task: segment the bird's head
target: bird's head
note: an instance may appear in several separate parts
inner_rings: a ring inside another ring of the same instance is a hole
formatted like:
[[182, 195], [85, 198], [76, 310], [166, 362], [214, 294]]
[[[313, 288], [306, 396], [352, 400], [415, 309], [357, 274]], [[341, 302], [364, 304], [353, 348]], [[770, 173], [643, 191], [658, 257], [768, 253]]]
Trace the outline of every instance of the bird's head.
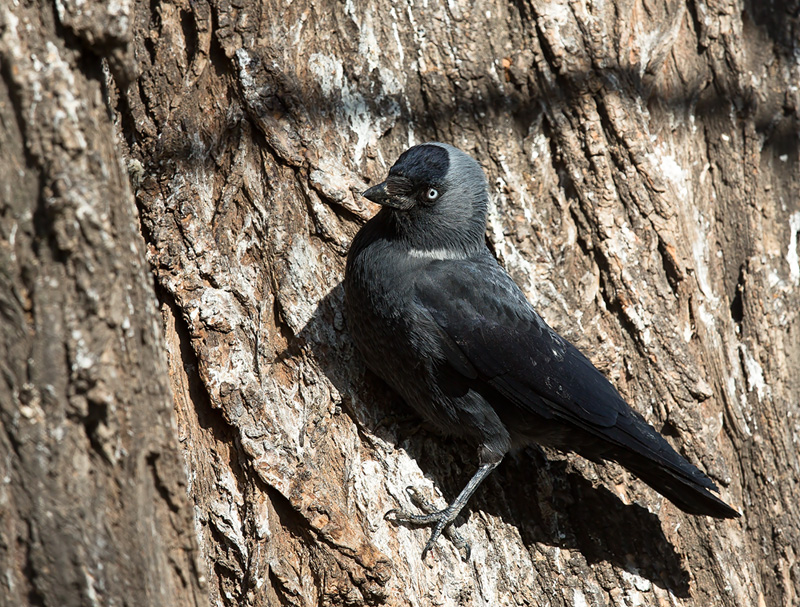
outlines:
[[385, 212], [391, 216], [399, 237], [417, 254], [431, 256], [436, 252], [453, 257], [466, 256], [484, 246], [488, 197], [485, 175], [481, 167], [472, 157], [452, 146], [442, 143], [425, 143], [406, 150], [391, 168], [386, 180], [362, 193], [366, 198], [385, 207]]

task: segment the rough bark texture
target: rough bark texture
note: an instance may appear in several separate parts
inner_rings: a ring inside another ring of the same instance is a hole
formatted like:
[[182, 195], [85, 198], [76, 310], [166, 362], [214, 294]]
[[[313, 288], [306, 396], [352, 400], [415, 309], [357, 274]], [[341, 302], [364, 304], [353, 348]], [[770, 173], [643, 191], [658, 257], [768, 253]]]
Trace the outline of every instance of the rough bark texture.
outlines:
[[[38, 517], [60, 504], [67, 519], [55, 528], [91, 556], [103, 546], [131, 584], [147, 585], [135, 565], [154, 568], [173, 605], [198, 601], [196, 576], [207, 577], [210, 602], [220, 605], [791, 605], [800, 599], [800, 454], [800, 177], [798, 125], [800, 29], [797, 4], [714, 1], [524, 2], [303, 2], [196, 0], [124, 4], [118, 15], [100, 2], [20, 6], [1, 9], [2, 98], [3, 167], [2, 249], [2, 367], [9, 394], [2, 397], [6, 507], [0, 557], [13, 561], [18, 604], [36, 604], [50, 559], [63, 558], [77, 572], [82, 558], [43, 543]], [[427, 432], [388, 388], [366, 371], [347, 334], [340, 286], [348, 242], [373, 210], [357, 193], [378, 179], [408, 145], [435, 138], [471, 152], [487, 170], [493, 204], [486, 238], [548, 323], [585, 350], [641, 413], [722, 486], [723, 496], [745, 512], [737, 522], [687, 516], [617, 466], [596, 466], [578, 457], [532, 449], [510, 456], [474, 496], [459, 529], [473, 547], [468, 561], [445, 539], [421, 562], [427, 532], [385, 523], [387, 509], [410, 506], [404, 487], [415, 484], [440, 504], [452, 498], [474, 470], [478, 456], [463, 444]], [[146, 279], [142, 276], [127, 187], [119, 177], [119, 155], [126, 159], [160, 301], [178, 428], [204, 562], [198, 575], [172, 449], [160, 338], [152, 325]], [[76, 478], [38, 464], [42, 446], [68, 444], [54, 428], [59, 415], [83, 433], [85, 469], [95, 493], [88, 516], [67, 492]], [[25, 18], [53, 35], [26, 44]], [[150, 533], [106, 538], [125, 523]], [[108, 99], [121, 138], [115, 148], [104, 99]], [[148, 544], [166, 515], [165, 535]], [[116, 495], [101, 485], [117, 474]]]
[[[207, 574], [199, 554], [172, 407], [163, 335], [128, 176], [117, 147], [101, 59], [91, 49], [114, 54], [91, 36], [110, 36], [104, 44], [113, 45], [113, 24], [92, 16], [92, 34], [70, 19], [74, 6], [59, 5], [59, 15], [49, 3], [0, 5], [0, 373], [0, 604], [9, 606], [138, 605], [207, 605], [207, 591], [199, 581]], [[92, 10], [104, 12], [99, 3]]]

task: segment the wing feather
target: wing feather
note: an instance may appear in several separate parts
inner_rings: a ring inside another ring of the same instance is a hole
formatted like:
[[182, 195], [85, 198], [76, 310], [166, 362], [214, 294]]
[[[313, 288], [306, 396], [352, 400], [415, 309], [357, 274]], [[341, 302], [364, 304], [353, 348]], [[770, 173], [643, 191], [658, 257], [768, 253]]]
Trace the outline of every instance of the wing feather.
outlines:
[[479, 379], [486, 382], [513, 404], [549, 420], [559, 420], [571, 424], [608, 443], [659, 462], [678, 476], [707, 488], [717, 489], [711, 480], [677, 454], [665, 439], [628, 405], [613, 386], [576, 347], [553, 331], [537, 314], [516, 285], [490, 255], [487, 259], [432, 265], [415, 280], [415, 297], [417, 304], [440, 328], [441, 347], [449, 365], [467, 379]]
[[559, 417], [581, 425], [587, 424], [600, 427], [614, 426], [618, 416], [629, 408], [610, 383], [579, 350], [552, 330], [535, 312], [516, 285], [496, 263], [466, 263], [455, 265], [452, 261], [445, 265], [432, 264], [429, 270], [418, 277], [415, 286], [415, 296], [418, 303], [442, 331], [442, 347], [450, 364], [457, 370], [466, 368], [465, 359], [478, 375], [518, 406], [531, 410], [548, 419]]

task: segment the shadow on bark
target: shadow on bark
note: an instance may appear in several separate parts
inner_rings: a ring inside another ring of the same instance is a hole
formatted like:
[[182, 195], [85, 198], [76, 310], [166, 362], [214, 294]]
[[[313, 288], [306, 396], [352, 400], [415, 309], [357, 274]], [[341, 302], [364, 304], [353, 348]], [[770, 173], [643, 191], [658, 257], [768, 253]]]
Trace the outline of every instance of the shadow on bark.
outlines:
[[791, 57], [796, 51], [800, 37], [800, 0], [744, 0], [744, 6], [743, 17], [749, 17], [756, 26], [763, 27], [769, 37], [773, 42], [787, 56]]
[[[312, 125], [330, 122], [332, 116], [352, 116], [366, 110], [370, 116], [391, 118], [381, 138], [391, 138], [391, 131], [404, 132], [412, 126], [420, 141], [432, 138], [448, 139], [449, 133], [473, 129], [476, 121], [491, 133], [492, 125], [502, 125], [501, 117], [512, 117], [522, 138], [540, 114], [548, 115], [547, 108], [563, 110], [570, 116], [576, 99], [590, 91], [603, 114], [603, 90], [618, 90], [624, 98], [637, 99], [643, 108], [655, 103], [690, 110], [701, 116], [730, 120], [732, 107], [738, 120], [753, 116], [757, 132], [765, 137], [764, 146], [775, 147], [778, 154], [790, 154], [800, 145], [796, 133], [799, 126], [796, 108], [786, 105], [784, 91], [761, 87], [768, 95], [760, 99], [755, 89], [741, 89], [712, 75], [683, 91], [659, 85], [654, 75], [618, 64], [584, 71], [565, 72], [556, 70], [544, 78], [527, 44], [512, 52], [501, 85], [486, 74], [476, 75], [465, 83], [434, 70], [421, 75], [421, 87], [384, 94], [377, 70], [361, 76], [344, 64], [344, 79], [357, 85], [358, 100], [368, 107], [354, 106], [356, 96], [342, 97], [341, 92], [324, 93], [318, 84], [299, 79], [293, 66], [286, 66], [281, 52], [271, 47], [251, 49], [240, 59], [228, 58], [212, 37], [212, 62], [218, 73], [231, 75], [237, 81], [228, 90], [229, 114], [211, 130], [186, 123], [167, 130], [170, 136], [154, 139], [154, 146], [146, 155], [149, 167], [158, 167], [166, 160], [186, 160], [193, 162], [217, 154], [225, 134], [240, 117], [238, 100], [266, 141], [259, 142], [269, 148], [280, 161], [298, 167], [310, 161], [300, 153], [305, 147], [316, 147], [318, 131]], [[787, 33], [797, 28], [798, 7], [775, 0], [770, 3], [783, 12], [771, 12], [749, 0], [745, 4], [753, 24], [773, 40], [780, 54], [791, 56], [795, 45]], [[137, 137], [134, 123], [124, 122], [124, 130], [130, 142]], [[542, 39], [542, 51], [550, 66], [557, 63]], [[126, 118], [127, 97], [120, 97], [120, 115]], [[535, 23], [529, 23], [529, 36], [536, 32]], [[517, 7], [524, 16], [526, 9]]]
[[[517, 528], [528, 551], [537, 543], [580, 552], [589, 564], [607, 561], [681, 597], [689, 597], [689, 574], [682, 568], [681, 557], [663, 533], [659, 518], [639, 505], [626, 505], [607, 488], [595, 486], [581, 474], [571, 471], [568, 460], [547, 457], [542, 449], [531, 447], [508, 456], [479, 489], [455, 524], [461, 525], [472, 510], [484, 510]], [[406, 450], [449, 502], [459, 493], [477, 466], [477, 447], [461, 440], [429, 432], [408, 406], [378, 378], [367, 371], [362, 386], [356, 390], [351, 371], [342, 366], [347, 361], [357, 362], [359, 356], [344, 328], [336, 330], [335, 319], [342, 314], [343, 287], [340, 282], [318, 305], [313, 316], [282, 356], [296, 355], [296, 345], [304, 345], [342, 396], [345, 410], [354, 419], [363, 437], [376, 436]]]

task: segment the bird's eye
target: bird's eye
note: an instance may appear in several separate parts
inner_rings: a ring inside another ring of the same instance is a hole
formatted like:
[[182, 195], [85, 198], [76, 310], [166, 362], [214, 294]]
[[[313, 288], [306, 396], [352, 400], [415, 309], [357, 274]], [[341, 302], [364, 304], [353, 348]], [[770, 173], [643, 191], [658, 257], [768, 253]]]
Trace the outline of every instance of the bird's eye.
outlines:
[[428, 201], [432, 201], [436, 200], [439, 196], [439, 194], [438, 190], [432, 187], [428, 189], [426, 193], [426, 197]]

